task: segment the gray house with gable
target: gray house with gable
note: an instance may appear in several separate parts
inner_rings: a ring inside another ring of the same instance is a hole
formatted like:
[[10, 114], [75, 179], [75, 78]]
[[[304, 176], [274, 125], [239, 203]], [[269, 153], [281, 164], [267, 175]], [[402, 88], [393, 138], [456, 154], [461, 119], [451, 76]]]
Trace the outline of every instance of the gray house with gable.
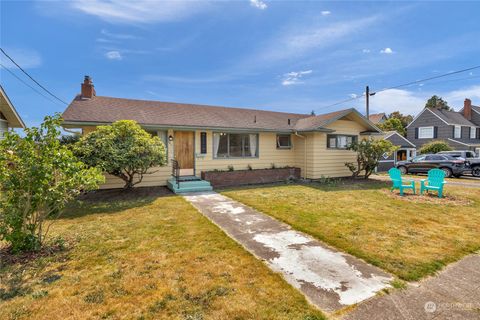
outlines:
[[426, 108], [421, 111], [407, 127], [407, 137], [418, 149], [428, 142], [436, 140], [445, 140], [454, 150], [471, 150], [480, 155], [480, 107], [476, 106], [472, 106], [470, 99], [465, 99], [464, 106], [459, 112], [436, 109]]

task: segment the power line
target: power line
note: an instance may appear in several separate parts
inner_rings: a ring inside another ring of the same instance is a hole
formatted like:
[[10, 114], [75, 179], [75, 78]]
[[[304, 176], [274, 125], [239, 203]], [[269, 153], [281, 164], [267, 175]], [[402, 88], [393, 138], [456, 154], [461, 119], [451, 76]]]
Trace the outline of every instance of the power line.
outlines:
[[[451, 72], [436, 76], [431, 77], [402, 84], [382, 89], [375, 92], [372, 92], [371, 95], [373, 95], [385, 91], [402, 87], [425, 82], [439, 78], [445, 77], [448, 76], [455, 74], [461, 73], [472, 70], [480, 68], [480, 64], [476, 66], [460, 70]], [[363, 98], [364, 94], [362, 94], [352, 98], [343, 100], [323, 107], [321, 108], [324, 109], [329, 108], [334, 106], [355, 100], [362, 98]], [[456, 79], [459, 80], [463, 80], [461, 79]]]
[[50, 95], [59, 101], [65, 104], [66, 105], [68, 105], [68, 103], [63, 100], [59, 98], [47, 89], [31, 76], [19, 65], [2, 49], [4, 48], [0, 48], [1, 52], [13, 63], [26, 75], [41, 88]]
[[35, 88], [29, 84], [19, 77], [5, 66], [4, 65], [0, 63], [0, 67], [1, 67], [7, 71], [7, 72], [28, 87], [49, 101], [56, 104], [58, 103], [54, 100], [43, 94]]

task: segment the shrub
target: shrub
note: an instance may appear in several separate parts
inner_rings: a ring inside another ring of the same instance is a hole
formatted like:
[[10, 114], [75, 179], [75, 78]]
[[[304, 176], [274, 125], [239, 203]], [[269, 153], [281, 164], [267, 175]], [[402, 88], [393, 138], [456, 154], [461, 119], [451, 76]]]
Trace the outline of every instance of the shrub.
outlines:
[[397, 148], [389, 141], [381, 139], [382, 140], [368, 139], [364, 139], [359, 142], [355, 142], [348, 146], [347, 150], [352, 150], [357, 152], [357, 162], [356, 164], [349, 162], [344, 164], [346, 165], [352, 173], [352, 177], [357, 177], [360, 173], [364, 172], [364, 178], [367, 179], [373, 172], [378, 165], [380, 158], [385, 154], [389, 155], [394, 152]]
[[233, 165], [229, 165], [228, 167], [228, 171], [230, 171], [230, 172], [234, 171], [234, 166]]
[[436, 141], [432, 141], [423, 145], [419, 150], [419, 153], [422, 154], [437, 153], [443, 151], [449, 151], [453, 150], [446, 141], [440, 140]]
[[16, 132], [9, 132], [0, 144], [0, 239], [10, 243], [13, 252], [39, 250], [47, 235], [51, 224], [56, 220], [51, 219], [50, 224], [46, 225], [46, 219], [53, 218], [58, 217], [67, 203], [83, 191], [95, 189], [103, 179], [101, 171], [95, 168], [89, 168], [83, 163], [79, 161], [67, 147], [61, 144], [59, 139], [61, 118], [58, 114], [52, 117], [47, 116], [39, 128], [34, 127], [25, 129], [25, 138], [20, 137]]
[[158, 166], [162, 166], [166, 164], [166, 157], [165, 146], [158, 137], [153, 137], [139, 126], [135, 121], [127, 120], [123, 120], [113, 123], [112, 125], [100, 126], [94, 131], [81, 138], [79, 142], [75, 145], [75, 152], [83, 162], [92, 167], [99, 167], [104, 171], [121, 179], [125, 182], [124, 188], [129, 189], [142, 181], [145, 174], [150, 174], [155, 172], [148, 170], [153, 167]]

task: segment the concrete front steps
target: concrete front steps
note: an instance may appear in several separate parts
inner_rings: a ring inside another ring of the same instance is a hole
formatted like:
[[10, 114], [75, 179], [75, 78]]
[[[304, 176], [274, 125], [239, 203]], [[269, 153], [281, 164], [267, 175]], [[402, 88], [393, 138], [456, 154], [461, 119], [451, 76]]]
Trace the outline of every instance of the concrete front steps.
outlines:
[[184, 193], [195, 192], [212, 191], [213, 189], [209, 181], [202, 180], [196, 177], [184, 177], [180, 178], [180, 183], [178, 187], [176, 179], [172, 177], [167, 182], [167, 187], [171, 190], [176, 194], [182, 194]]

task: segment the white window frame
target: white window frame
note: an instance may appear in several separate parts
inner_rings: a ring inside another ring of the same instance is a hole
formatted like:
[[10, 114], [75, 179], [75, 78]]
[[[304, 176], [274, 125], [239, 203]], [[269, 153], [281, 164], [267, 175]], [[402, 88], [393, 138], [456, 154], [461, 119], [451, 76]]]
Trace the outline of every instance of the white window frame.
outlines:
[[[291, 134], [277, 134], [277, 149], [291, 149], [292, 147]], [[287, 137], [288, 135], [288, 145], [281, 145], [280, 142], [280, 137]]]
[[[434, 137], [434, 127], [432, 126], [428, 126], [430, 127], [419, 127], [418, 130], [418, 138], [421, 139], [433, 139]], [[423, 133], [422, 130], [426, 130], [427, 129], [431, 130], [431, 133]]]
[[470, 139], [477, 139], [476, 134], [477, 128], [475, 127], [470, 127]]
[[461, 138], [461, 128], [463, 127], [456, 125], [454, 127], [454, 138], [458, 139]]

